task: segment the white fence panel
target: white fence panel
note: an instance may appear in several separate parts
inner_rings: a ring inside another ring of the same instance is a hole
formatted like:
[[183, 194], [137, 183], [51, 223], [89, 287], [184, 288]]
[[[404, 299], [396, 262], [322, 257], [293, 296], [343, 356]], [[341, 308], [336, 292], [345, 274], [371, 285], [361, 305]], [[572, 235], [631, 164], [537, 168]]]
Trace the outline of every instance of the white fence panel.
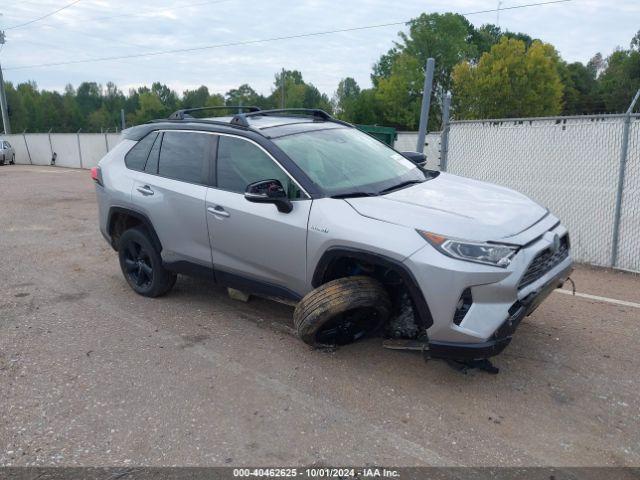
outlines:
[[120, 141], [122, 137], [120, 133], [110, 133], [106, 134], [107, 138], [107, 142], [108, 148], [109, 151], [113, 149]]
[[[26, 134], [26, 139], [31, 157], [32, 163], [36, 165], [49, 165], [51, 158], [51, 147], [49, 141], [49, 135], [45, 133], [41, 134]], [[28, 157], [21, 159], [21, 162], [28, 163]]]
[[80, 160], [78, 148], [78, 138], [77, 134], [69, 133], [60, 133], [56, 134], [52, 134], [51, 139], [53, 151], [57, 154], [56, 161], [56, 165], [63, 167], [80, 168]]
[[99, 161], [107, 152], [107, 137], [103, 134], [80, 134], [80, 141], [82, 156], [82, 168], [91, 168], [97, 165]]
[[[57, 154], [56, 165], [61, 167], [88, 168], [95, 166], [104, 155], [118, 144], [121, 139], [121, 134], [117, 133], [100, 134], [96, 133], [68, 133], [30, 133], [26, 134], [19, 134], [5, 135], [0, 138], [8, 140], [16, 151], [16, 164], [50, 165], [52, 156], [52, 150]], [[80, 142], [80, 151], [78, 145], [78, 137]], [[79, 151], [82, 155], [81, 159]]]
[[[426, 135], [424, 152], [427, 158], [427, 168], [434, 170], [438, 170], [440, 167], [440, 144], [441, 136], [439, 132], [431, 132]], [[418, 132], [398, 132], [394, 148], [399, 151], [416, 151], [417, 142], [418, 136]]]

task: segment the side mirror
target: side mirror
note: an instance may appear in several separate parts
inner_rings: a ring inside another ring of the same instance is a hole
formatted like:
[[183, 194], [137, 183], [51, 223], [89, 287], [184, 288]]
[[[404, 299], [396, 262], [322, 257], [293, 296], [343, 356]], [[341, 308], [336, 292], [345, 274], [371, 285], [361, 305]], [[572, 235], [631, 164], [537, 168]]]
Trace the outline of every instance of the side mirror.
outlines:
[[401, 152], [402, 155], [409, 160], [415, 164], [419, 167], [423, 167], [426, 166], [427, 160], [426, 156], [424, 153], [414, 152]]
[[264, 180], [252, 183], [247, 186], [245, 192], [245, 199], [254, 203], [273, 203], [281, 213], [288, 213], [292, 211], [293, 205], [287, 196], [287, 194], [283, 186], [279, 180], [272, 179], [268, 180]]

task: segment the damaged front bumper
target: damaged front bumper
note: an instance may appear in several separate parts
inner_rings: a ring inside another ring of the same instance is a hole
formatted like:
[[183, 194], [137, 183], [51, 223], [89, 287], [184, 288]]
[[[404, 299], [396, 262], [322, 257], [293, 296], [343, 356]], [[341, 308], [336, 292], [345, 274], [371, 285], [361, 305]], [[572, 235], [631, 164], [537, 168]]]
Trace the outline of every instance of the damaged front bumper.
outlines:
[[574, 268], [570, 267], [536, 290], [528, 294], [524, 299], [516, 301], [509, 310], [509, 316], [505, 321], [495, 332], [489, 340], [479, 343], [464, 343], [433, 341], [428, 342], [428, 355], [432, 358], [463, 360], [474, 360], [488, 358], [499, 354], [509, 345], [516, 330], [522, 320], [533, 312], [555, 289], [560, 288], [569, 277]]

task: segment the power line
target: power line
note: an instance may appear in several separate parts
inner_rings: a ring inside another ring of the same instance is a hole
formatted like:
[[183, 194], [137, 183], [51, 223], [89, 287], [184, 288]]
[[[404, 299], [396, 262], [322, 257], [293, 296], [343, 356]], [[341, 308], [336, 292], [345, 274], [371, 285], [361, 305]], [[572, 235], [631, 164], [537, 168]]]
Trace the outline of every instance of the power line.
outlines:
[[10, 30], [20, 28], [37, 22], [54, 15], [70, 7], [75, 5], [82, 0], [75, 0], [59, 8], [42, 16], [23, 23], [6, 28], [6, 30]]
[[[103, 57], [97, 57], [88, 59], [46, 63], [6, 68], [4, 70], [15, 70], [33, 68], [42, 68], [86, 63], [129, 59], [136, 58], [149, 57], [179, 53], [186, 53], [227, 47], [247, 45], [302, 38], [365, 30], [393, 26], [404, 25], [408, 23], [407, 21], [400, 21], [364, 26], [298, 34], [293, 35], [273, 37], [264, 39], [241, 41], [185, 48], [163, 50], [152, 52], [134, 54]], [[570, 2], [574, 0], [552, 0], [548, 1], [501, 8], [501, 11], [517, 9]], [[478, 14], [496, 12], [496, 8], [474, 12], [462, 13], [463, 16], [477, 15]]]

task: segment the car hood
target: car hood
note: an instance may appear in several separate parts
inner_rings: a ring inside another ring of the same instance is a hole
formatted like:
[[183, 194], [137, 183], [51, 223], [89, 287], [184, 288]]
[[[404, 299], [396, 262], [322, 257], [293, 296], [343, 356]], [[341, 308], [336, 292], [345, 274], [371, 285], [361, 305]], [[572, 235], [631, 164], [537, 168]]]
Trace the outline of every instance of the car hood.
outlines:
[[346, 200], [359, 214], [378, 220], [424, 230], [450, 237], [475, 241], [500, 240], [521, 233], [542, 219], [549, 212], [524, 195], [507, 188], [479, 181], [453, 175], [442, 173], [434, 179], [378, 197], [350, 198]]

